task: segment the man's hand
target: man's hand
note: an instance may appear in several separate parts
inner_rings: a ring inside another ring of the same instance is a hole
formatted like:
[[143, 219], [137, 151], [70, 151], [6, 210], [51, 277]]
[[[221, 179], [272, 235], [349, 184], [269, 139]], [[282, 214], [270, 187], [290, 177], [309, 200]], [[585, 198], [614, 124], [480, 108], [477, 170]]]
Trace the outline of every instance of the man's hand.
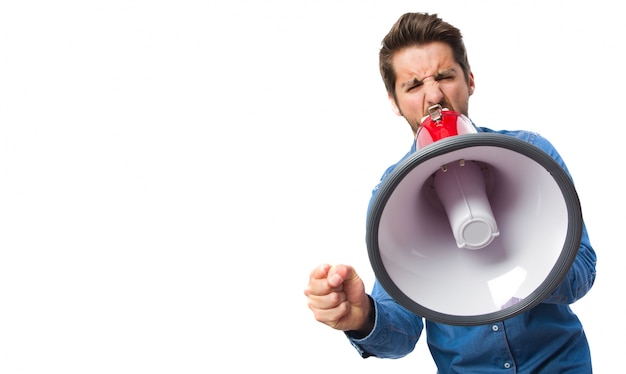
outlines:
[[351, 266], [343, 265], [332, 266], [324, 263], [311, 272], [308, 285], [304, 292], [308, 299], [308, 307], [313, 311], [315, 319], [335, 329], [345, 331], [357, 331], [362, 334], [368, 334], [374, 326], [370, 319], [371, 305], [362, 280]]

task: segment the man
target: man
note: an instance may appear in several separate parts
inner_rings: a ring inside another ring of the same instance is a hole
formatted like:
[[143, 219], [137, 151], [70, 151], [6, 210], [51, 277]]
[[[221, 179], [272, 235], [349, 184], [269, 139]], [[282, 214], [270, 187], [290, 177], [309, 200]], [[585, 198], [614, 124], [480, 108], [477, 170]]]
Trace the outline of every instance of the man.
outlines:
[[[532, 309], [501, 322], [483, 326], [453, 326], [426, 320], [410, 312], [393, 300], [376, 280], [370, 296], [366, 292], [362, 281], [352, 266], [323, 264], [311, 272], [308, 286], [304, 292], [316, 320], [344, 333], [362, 357], [400, 358], [412, 352], [425, 327], [431, 353], [440, 373], [592, 373], [590, 350], [582, 325], [569, 306], [588, 292], [595, 281], [596, 256], [583, 223], [583, 233], [577, 256], [566, 277], [550, 296]], [[460, 31], [434, 14], [420, 13], [407, 13], [399, 18], [384, 39], [380, 52], [380, 70], [392, 107], [396, 114], [404, 117], [416, 135], [419, 125], [431, 106], [439, 104], [443, 107], [468, 116], [469, 97], [474, 93], [475, 83]], [[550, 155], [569, 173], [559, 154], [547, 140], [536, 133], [525, 131], [497, 131], [477, 126], [477, 132], [496, 132], [516, 137], [537, 146]], [[387, 177], [397, 164], [386, 170], [381, 180]], [[415, 151], [415, 145], [408, 155]]]

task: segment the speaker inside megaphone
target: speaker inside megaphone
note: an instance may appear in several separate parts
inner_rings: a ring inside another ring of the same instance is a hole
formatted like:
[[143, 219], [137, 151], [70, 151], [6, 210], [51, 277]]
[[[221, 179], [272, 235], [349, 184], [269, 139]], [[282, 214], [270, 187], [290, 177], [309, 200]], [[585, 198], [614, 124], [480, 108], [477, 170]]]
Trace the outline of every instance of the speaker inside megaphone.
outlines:
[[491, 323], [512, 317], [532, 308], [550, 295], [567, 274], [577, 254], [582, 232], [582, 213], [577, 193], [569, 176], [554, 159], [536, 146], [511, 136], [495, 133], [468, 133], [443, 138], [426, 145], [401, 162], [381, 184], [371, 204], [367, 220], [366, 239], [369, 258], [377, 279], [389, 294], [405, 308], [429, 320], [454, 325], [478, 325]]

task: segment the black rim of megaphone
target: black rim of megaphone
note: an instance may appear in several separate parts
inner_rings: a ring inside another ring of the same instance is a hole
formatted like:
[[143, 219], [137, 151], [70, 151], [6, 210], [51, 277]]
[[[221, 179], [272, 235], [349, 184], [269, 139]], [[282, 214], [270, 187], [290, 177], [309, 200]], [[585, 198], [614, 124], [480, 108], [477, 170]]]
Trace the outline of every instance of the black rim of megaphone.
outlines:
[[[555, 160], [541, 149], [523, 140], [499, 133], [475, 133], [459, 135], [442, 139], [414, 153], [400, 163], [381, 184], [373, 201], [367, 218], [366, 237], [369, 259], [377, 279], [390, 296], [407, 309], [428, 320], [453, 325], [471, 326], [487, 324], [502, 321], [529, 310], [537, 305], [550, 295], [564, 278], [571, 267], [578, 251], [582, 234], [582, 213], [578, 195], [570, 177]], [[388, 200], [403, 178], [417, 166], [429, 159], [454, 151], [477, 146], [499, 147], [514, 151], [530, 158], [545, 168], [552, 176], [562, 192], [567, 209], [568, 221], [567, 234], [562, 251], [550, 273], [539, 287], [527, 297], [511, 307], [491, 313], [465, 316], [447, 314], [429, 309], [417, 303], [402, 292], [395, 284], [387, 272], [382, 260], [378, 240], [378, 229], [383, 211]]]

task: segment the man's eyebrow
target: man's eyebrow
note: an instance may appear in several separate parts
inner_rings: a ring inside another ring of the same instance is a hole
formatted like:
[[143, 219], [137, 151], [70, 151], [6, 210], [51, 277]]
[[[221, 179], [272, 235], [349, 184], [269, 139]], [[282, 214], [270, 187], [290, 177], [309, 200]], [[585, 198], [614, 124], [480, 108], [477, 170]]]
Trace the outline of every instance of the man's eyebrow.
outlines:
[[[449, 76], [455, 73], [457, 71], [453, 68], [449, 69], [447, 69], [439, 71], [433, 76], [435, 80], [445, 76]], [[412, 78], [414, 79], [408, 81], [401, 84], [401, 88], [404, 88], [410, 86], [421, 84], [422, 84], [424, 79], [420, 80], [416, 78]]]
[[401, 88], [405, 88], [409, 86], [413, 86], [415, 85], [422, 84], [422, 81], [416, 78], [413, 78], [412, 80], [405, 82], [401, 84]]
[[456, 73], [456, 70], [453, 68], [449, 69], [446, 69], [441, 71], [436, 74], [436, 78], [439, 77], [452, 75], [452, 74]]

